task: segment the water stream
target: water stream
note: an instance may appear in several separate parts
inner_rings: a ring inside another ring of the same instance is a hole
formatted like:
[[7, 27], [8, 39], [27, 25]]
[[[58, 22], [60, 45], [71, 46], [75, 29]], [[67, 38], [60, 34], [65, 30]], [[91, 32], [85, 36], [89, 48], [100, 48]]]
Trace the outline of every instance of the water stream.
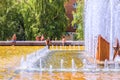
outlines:
[[85, 0], [85, 21], [84, 19], [85, 25], [85, 44], [86, 52], [91, 55], [94, 56], [96, 51], [97, 45], [97, 39], [95, 39], [99, 34], [103, 36], [110, 44], [110, 60], [112, 60], [113, 54], [113, 45], [115, 41], [115, 40], [117, 37], [120, 41], [120, 35], [119, 37], [120, 33], [120, 26], [119, 28], [120, 24], [120, 0], [98, 0], [100, 1], [96, 0]]

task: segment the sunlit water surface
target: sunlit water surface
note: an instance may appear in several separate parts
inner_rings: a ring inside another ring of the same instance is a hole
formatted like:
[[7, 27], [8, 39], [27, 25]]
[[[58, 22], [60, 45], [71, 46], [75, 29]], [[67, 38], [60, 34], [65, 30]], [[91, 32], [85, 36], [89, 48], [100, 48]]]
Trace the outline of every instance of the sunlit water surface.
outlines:
[[[75, 72], [69, 71], [55, 71], [51, 72], [47, 71], [42, 72], [32, 71], [21, 71], [17, 72], [16, 70], [20, 65], [20, 60], [22, 56], [26, 56], [26, 55], [31, 53], [44, 47], [44, 46], [11, 46], [0, 46], [1, 51], [0, 52], [0, 71], [0, 80], [120, 80], [119, 73], [120, 75], [120, 72], [85, 72], [73, 71]], [[46, 57], [42, 63], [42, 67], [48, 69], [51, 64], [53, 69], [54, 67], [55, 69], [60, 68], [60, 60], [63, 59], [63, 68], [64, 68], [68, 69], [72, 67], [71, 59], [72, 60], [73, 58], [77, 69], [81, 68], [83, 65], [82, 61], [83, 57], [83, 51], [84, 47], [72, 46], [61, 47], [59, 46], [51, 46], [50, 49], [53, 50], [53, 49], [56, 51], [54, 51], [46, 56]], [[77, 51], [80, 50], [82, 51]]]

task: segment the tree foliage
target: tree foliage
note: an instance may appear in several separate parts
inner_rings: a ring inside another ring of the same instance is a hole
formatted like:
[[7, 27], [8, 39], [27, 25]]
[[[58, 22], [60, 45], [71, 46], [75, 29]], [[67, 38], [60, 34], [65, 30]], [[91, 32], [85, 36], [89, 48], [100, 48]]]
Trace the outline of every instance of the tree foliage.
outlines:
[[84, 0], [77, 0], [77, 3], [76, 10], [77, 11], [73, 12], [73, 19], [72, 23], [73, 27], [75, 24], [77, 27], [76, 33], [77, 37], [77, 39], [82, 40], [84, 39], [84, 33], [83, 20], [84, 16], [83, 18], [84, 8]]
[[49, 37], [53, 39], [58, 38], [58, 40], [65, 31], [68, 23], [68, 20], [65, 14], [65, 10], [64, 5], [65, 0], [0, 0], [0, 34], [0, 40], [7, 40], [5, 39], [10, 38], [15, 32], [17, 35], [17, 39], [20, 40], [34, 40], [37, 35], [41, 35], [43, 34], [46, 38]]

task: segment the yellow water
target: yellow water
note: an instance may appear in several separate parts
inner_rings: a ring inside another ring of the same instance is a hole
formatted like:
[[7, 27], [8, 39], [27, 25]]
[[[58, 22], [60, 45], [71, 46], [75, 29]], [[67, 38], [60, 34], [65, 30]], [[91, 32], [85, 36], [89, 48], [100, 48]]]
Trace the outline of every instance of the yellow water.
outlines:
[[82, 59], [83, 57], [82, 56], [83, 54], [77, 51], [73, 51], [75, 50], [71, 51], [67, 50], [68, 51], [62, 51], [58, 50], [60, 51], [52, 51], [51, 53], [44, 57], [44, 61], [42, 60], [43, 63], [46, 63], [41, 66], [44, 68], [49, 68], [51, 64], [53, 68], [56, 69], [60, 68], [60, 62], [62, 58], [63, 60], [63, 65], [62, 63], [63, 68], [68, 69], [72, 67], [72, 58], [74, 60], [75, 68], [78, 69], [82, 67], [83, 66]]
[[35, 51], [44, 47], [45, 46], [0, 46], [0, 79], [2, 80], [2, 78], [7, 76], [8, 77], [14, 73], [11, 72], [9, 73], [8, 69], [12, 70], [13, 69], [19, 66], [20, 60], [22, 56], [26, 56], [27, 54], [31, 54], [30, 53]]
[[86, 48], [83, 46], [50, 46], [51, 51], [52, 50], [57, 50], [55, 49], [62, 50], [84, 50]]
[[[26, 56], [26, 55], [31, 53], [44, 47], [45, 46], [0, 46], [0, 80], [7, 80], [11, 78], [12, 77], [13, 79], [11, 80], [120, 80], [120, 72], [116, 72], [112, 73], [114, 72], [102, 73], [103, 72], [96, 73], [92, 72], [90, 73], [84, 72], [82, 73], [78, 72], [74, 73], [70, 72], [53, 72], [51, 75], [49, 72], [45, 72], [41, 73], [37, 72], [32, 73], [30, 72], [24, 72], [23, 75], [17, 74], [14, 72], [15, 68], [19, 66], [20, 60], [22, 56]], [[50, 49], [53, 50], [59, 49], [68, 50], [84, 50], [84, 46], [61, 46], [63, 47], [59, 46], [50, 46]]]
[[[31, 53], [35, 51], [43, 48], [45, 46], [0, 46], [0, 80], [6, 80], [7, 77], [7, 79], [10, 78], [13, 74], [14, 76], [14, 74], [13, 70], [20, 65], [19, 62], [20, 64], [20, 60], [22, 56], [26, 56], [26, 55]], [[84, 50], [84, 46], [50, 46], [50, 49], [53, 50], [59, 49], [66, 50]]]
[[30, 80], [28, 79], [35, 80], [85, 80], [84, 75], [83, 73], [76, 73], [72, 74], [71, 72], [65, 72], [59, 73], [61, 72], [55, 72], [51, 74], [50, 75], [47, 71], [47, 74], [46, 72], [40, 73], [42, 74], [34, 72], [33, 74], [29, 73], [24, 73], [24, 75], [15, 75], [14, 80], [20, 80], [18, 79], [26, 80]]

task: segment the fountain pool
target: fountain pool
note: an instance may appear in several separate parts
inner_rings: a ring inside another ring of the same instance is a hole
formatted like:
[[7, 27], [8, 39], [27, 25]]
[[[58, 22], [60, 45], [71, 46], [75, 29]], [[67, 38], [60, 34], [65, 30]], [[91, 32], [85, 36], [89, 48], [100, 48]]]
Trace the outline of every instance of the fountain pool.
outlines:
[[[74, 50], [52, 50], [44, 56], [40, 57], [35, 63], [35, 66], [37, 63], [37, 66], [30, 68], [31, 67], [24, 69], [15, 69], [13, 74], [6, 80], [120, 80], [120, 77], [118, 76], [120, 72], [120, 69], [119, 64], [113, 64], [117, 66], [115, 67], [114, 65], [111, 69], [111, 66], [107, 64], [107, 60], [105, 63], [105, 66], [107, 66], [107, 69], [103, 66], [95, 64], [95, 62], [93, 63], [90, 62], [85, 55], [86, 53], [84, 51]], [[96, 67], [94, 66], [97, 65]], [[36, 52], [35, 54], [37, 54]], [[84, 66], [85, 64], [85, 68]], [[23, 58], [22, 59], [23, 61]]]

